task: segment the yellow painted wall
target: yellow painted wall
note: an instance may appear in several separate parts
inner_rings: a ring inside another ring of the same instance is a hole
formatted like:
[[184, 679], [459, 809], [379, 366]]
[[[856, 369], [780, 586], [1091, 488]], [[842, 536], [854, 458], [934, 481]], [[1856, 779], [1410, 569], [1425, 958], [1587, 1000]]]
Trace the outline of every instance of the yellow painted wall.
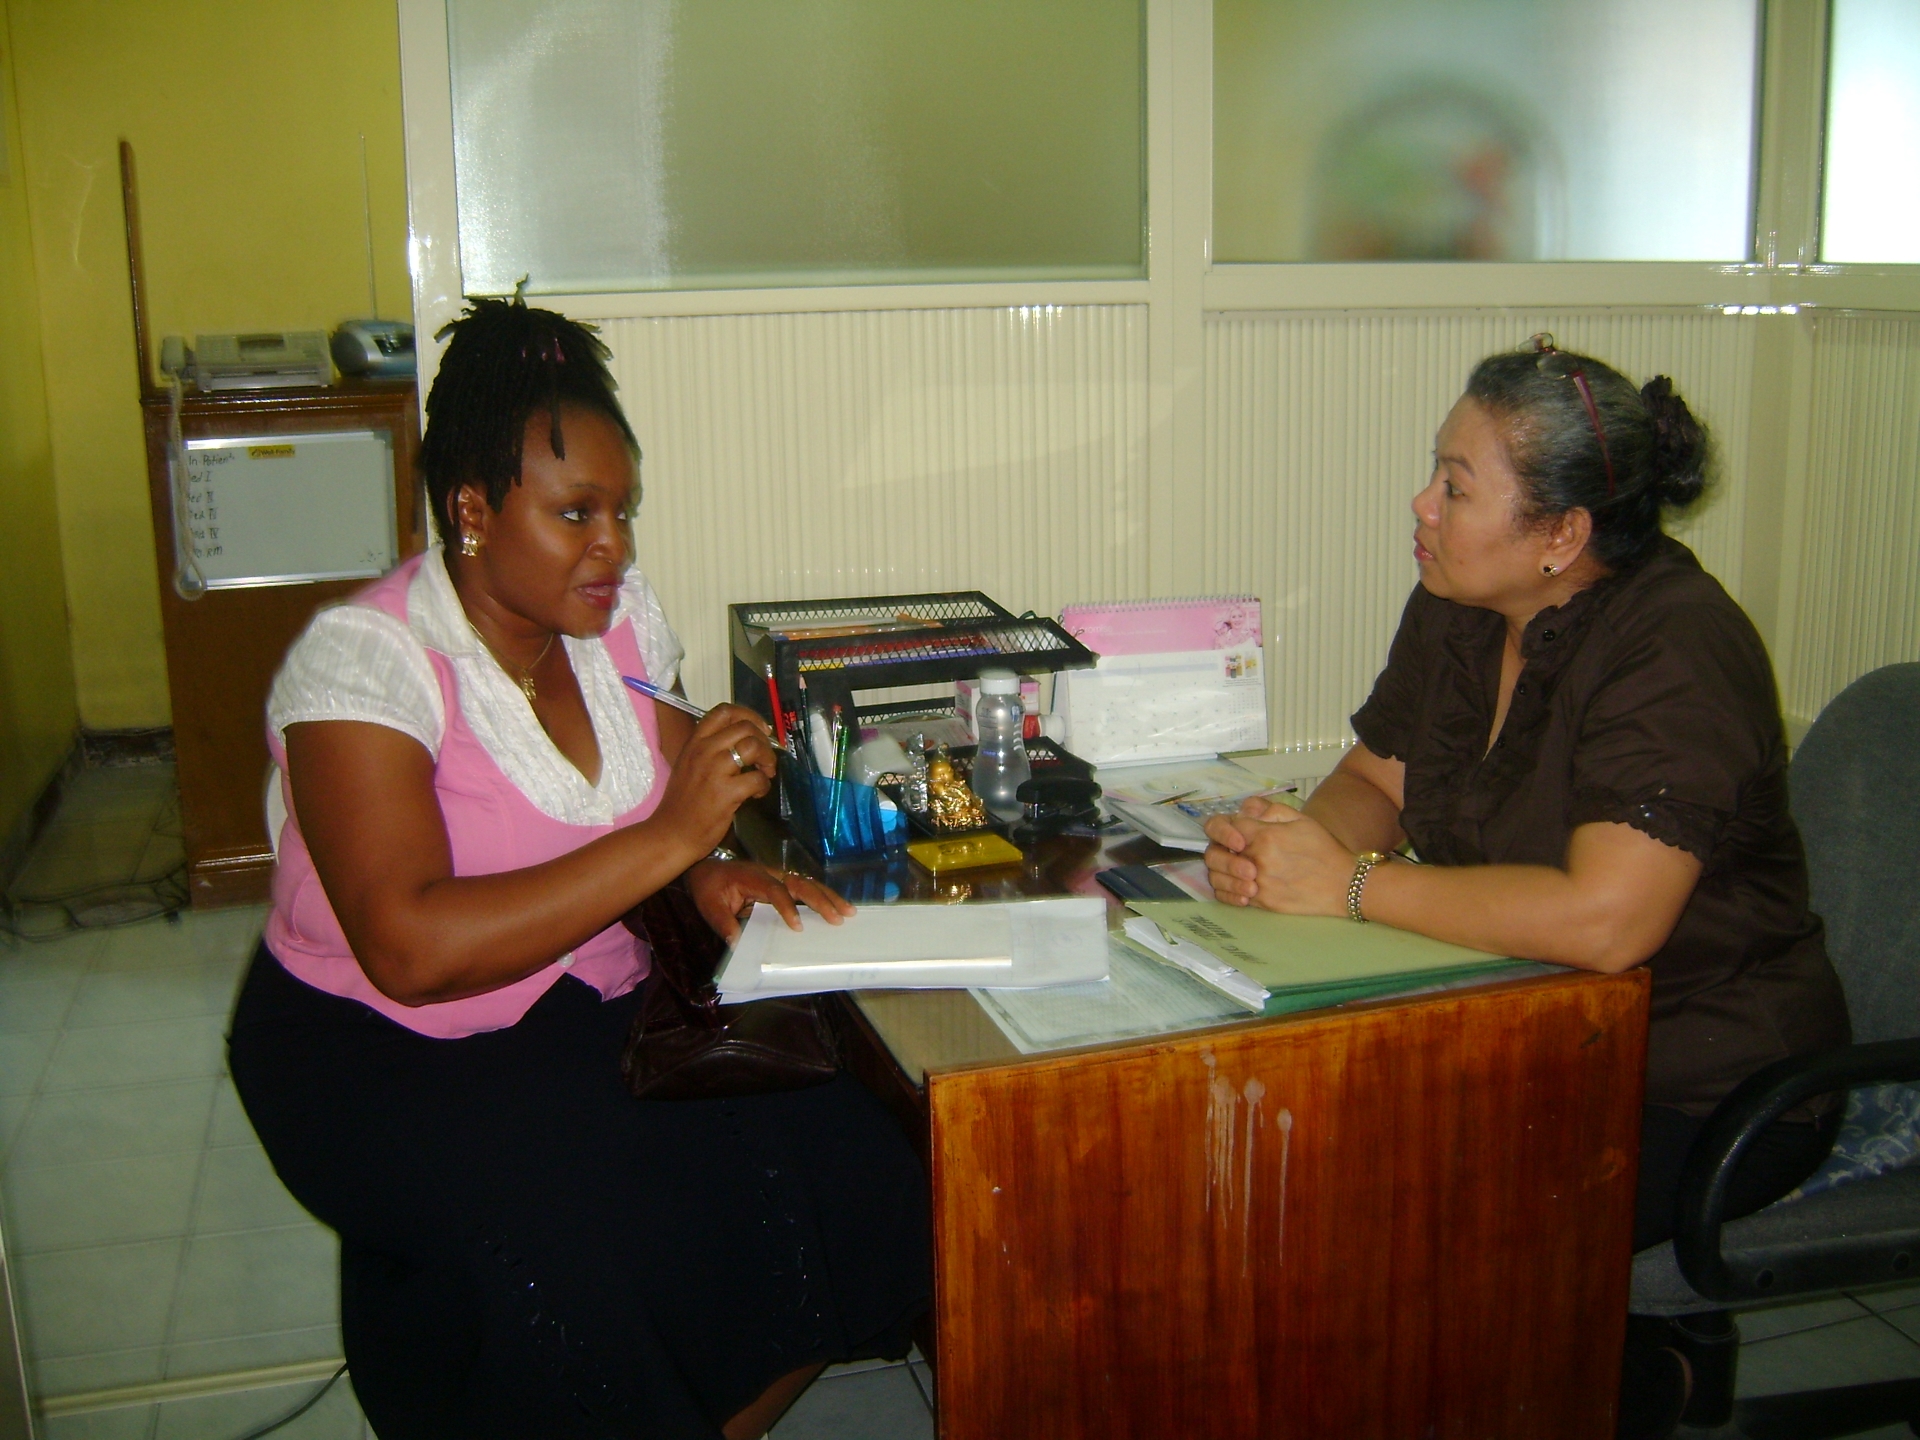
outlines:
[[379, 295], [386, 316], [409, 316], [404, 173], [396, 11], [392, 0], [6, 0], [16, 58], [20, 136], [38, 272], [47, 400], [80, 715], [89, 728], [165, 724], [168, 707], [119, 193], [117, 141], [132, 141], [138, 164], [152, 346], [165, 334], [272, 329], [329, 329], [368, 307], [359, 135], [366, 134]]
[[12, 48], [7, 39], [7, 0], [0, 0], [0, 840], [8, 835], [60, 763], [69, 746], [77, 718], [40, 347], [39, 305], [14, 97]]

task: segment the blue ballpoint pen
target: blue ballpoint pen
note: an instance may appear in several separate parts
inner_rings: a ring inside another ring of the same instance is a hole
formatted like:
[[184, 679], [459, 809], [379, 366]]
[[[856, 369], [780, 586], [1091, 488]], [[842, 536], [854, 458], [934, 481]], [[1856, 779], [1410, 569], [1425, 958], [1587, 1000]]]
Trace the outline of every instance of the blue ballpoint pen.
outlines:
[[697, 719], [704, 718], [706, 711], [681, 696], [647, 681], [632, 676], [621, 676], [623, 682], [633, 690], [658, 702], [678, 709]]

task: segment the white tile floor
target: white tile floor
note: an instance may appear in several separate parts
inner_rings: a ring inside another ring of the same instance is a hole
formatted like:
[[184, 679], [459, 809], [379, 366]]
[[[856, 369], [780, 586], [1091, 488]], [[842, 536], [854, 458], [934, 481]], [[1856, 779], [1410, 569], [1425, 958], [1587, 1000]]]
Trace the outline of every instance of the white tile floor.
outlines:
[[[224, 1076], [222, 1036], [235, 987], [259, 930], [263, 912], [253, 908], [83, 933], [0, 953], [0, 1089], [16, 1102], [0, 1114], [5, 1214], [34, 1392], [57, 1407], [105, 1391], [338, 1357], [333, 1237], [294, 1204], [270, 1171]], [[131, 1424], [95, 1416], [57, 1416], [46, 1425], [49, 1435], [90, 1434], [99, 1424]], [[210, 1401], [174, 1401], [164, 1413]]]
[[[46, 1440], [217, 1440], [242, 1434], [306, 1400], [339, 1353], [334, 1237], [297, 1207], [273, 1174], [224, 1075], [222, 1037], [233, 994], [264, 917], [258, 908], [181, 916], [0, 949], [0, 1190], [35, 1394], [56, 1413], [41, 1423]], [[1752, 1395], [1920, 1375], [1920, 1286], [1743, 1315], [1739, 1394]], [[39, 879], [60, 884], [131, 857], [152, 872], [164, 818], [151, 772], [95, 772], [57, 819]], [[775, 1430], [776, 1440], [933, 1440], [929, 1380], [921, 1366], [849, 1367], [817, 1382]], [[365, 1440], [369, 1434], [345, 1379], [299, 1420], [274, 1433], [289, 1440]], [[168, 1382], [202, 1392], [161, 1400]], [[305, 1365], [296, 1382], [270, 1369]]]
[[[265, 918], [263, 909], [195, 913], [0, 949], [0, 1196], [34, 1394], [52, 1413], [40, 1423], [46, 1440], [213, 1440], [243, 1434], [313, 1395], [321, 1381], [259, 1373], [338, 1364], [336, 1240], [287, 1194], [259, 1146], [225, 1072], [223, 1035], [236, 988]], [[154, 766], [85, 773], [30, 862], [22, 890], [44, 895], [165, 871], [171, 775]], [[779, 1440], [931, 1440], [930, 1381], [902, 1365], [846, 1367], [823, 1376], [776, 1429]], [[360, 1440], [370, 1435], [345, 1379], [301, 1419], [274, 1433], [292, 1440]], [[181, 1381], [204, 1393], [160, 1399]]]

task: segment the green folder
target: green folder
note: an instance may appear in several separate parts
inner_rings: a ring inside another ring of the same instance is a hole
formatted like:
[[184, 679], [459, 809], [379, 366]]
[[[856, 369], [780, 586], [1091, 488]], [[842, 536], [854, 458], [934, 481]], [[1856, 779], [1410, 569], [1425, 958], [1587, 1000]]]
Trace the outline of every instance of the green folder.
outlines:
[[1266, 1014], [1279, 1014], [1449, 982], [1496, 970], [1525, 968], [1525, 963], [1378, 924], [1359, 925], [1342, 918], [1293, 916], [1199, 900], [1129, 901], [1129, 908], [1153, 921], [1168, 934], [1200, 946], [1269, 990]]
[[1443, 986], [1460, 981], [1505, 978], [1505, 972], [1512, 972], [1513, 977], [1545, 971], [1546, 967], [1529, 962], [1513, 960], [1494, 960], [1454, 969], [1405, 974], [1371, 980], [1323, 987], [1308, 987], [1271, 993], [1261, 1013], [1266, 1016], [1282, 1015], [1339, 1005], [1354, 1001], [1389, 997]]

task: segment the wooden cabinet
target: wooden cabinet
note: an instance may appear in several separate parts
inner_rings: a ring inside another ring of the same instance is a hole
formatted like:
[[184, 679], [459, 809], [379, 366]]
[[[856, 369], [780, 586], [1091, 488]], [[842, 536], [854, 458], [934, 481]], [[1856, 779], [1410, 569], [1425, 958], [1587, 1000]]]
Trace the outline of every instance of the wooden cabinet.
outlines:
[[[262, 805], [269, 758], [264, 732], [264, 705], [271, 681], [286, 650], [318, 608], [364, 587], [366, 579], [212, 589], [196, 601], [185, 601], [174, 591], [174, 524], [167, 464], [169, 401], [162, 391], [142, 400], [150, 491], [189, 886], [195, 908], [251, 903], [267, 896], [273, 862]], [[425, 510], [414, 479], [418, 416], [413, 382], [346, 382], [328, 388], [194, 395], [181, 408], [185, 438], [293, 435], [338, 430], [384, 430], [392, 441], [397, 548], [401, 559], [419, 551], [425, 540]]]

